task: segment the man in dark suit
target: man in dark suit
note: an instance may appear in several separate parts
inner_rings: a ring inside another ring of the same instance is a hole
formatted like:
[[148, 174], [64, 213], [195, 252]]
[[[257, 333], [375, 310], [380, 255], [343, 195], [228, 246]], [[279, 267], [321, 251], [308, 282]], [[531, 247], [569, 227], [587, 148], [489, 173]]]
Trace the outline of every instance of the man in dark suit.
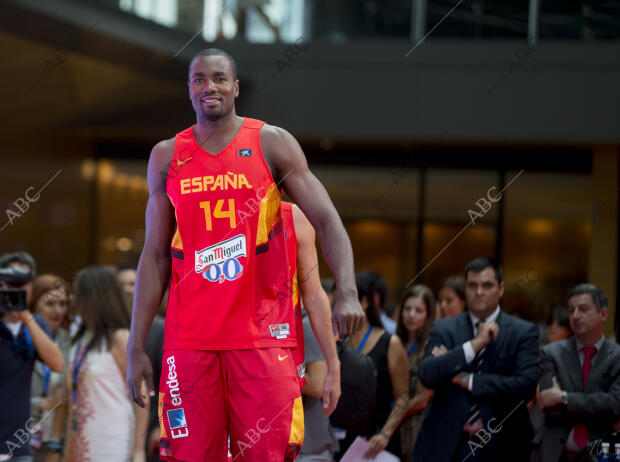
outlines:
[[434, 389], [434, 396], [416, 443], [412, 460], [416, 462], [450, 462], [507, 461], [524, 462], [530, 459], [532, 432], [526, 407], [527, 401], [534, 396], [538, 379], [539, 356], [537, 340], [538, 331], [535, 325], [504, 313], [498, 305], [504, 290], [501, 268], [493, 259], [480, 257], [470, 262], [465, 269], [467, 303], [469, 311], [452, 318], [437, 321], [432, 327], [424, 358], [419, 369], [419, 378], [426, 387]]
[[539, 453], [541, 462], [553, 462], [572, 460], [575, 453], [589, 441], [600, 438], [613, 431], [613, 426], [620, 415], [620, 346], [606, 340], [603, 334], [603, 326], [608, 314], [608, 301], [604, 291], [592, 284], [579, 284], [568, 293], [569, 321], [575, 336], [546, 346], [541, 351], [541, 373], [540, 390], [537, 395], [539, 406], [546, 416]]

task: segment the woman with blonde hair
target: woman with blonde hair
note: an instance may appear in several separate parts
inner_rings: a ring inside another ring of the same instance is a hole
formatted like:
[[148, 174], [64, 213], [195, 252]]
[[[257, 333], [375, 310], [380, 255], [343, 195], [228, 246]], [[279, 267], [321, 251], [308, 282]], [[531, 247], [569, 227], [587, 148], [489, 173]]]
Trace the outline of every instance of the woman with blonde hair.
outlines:
[[409, 362], [410, 382], [409, 392], [411, 397], [408, 403], [404, 419], [400, 427], [401, 445], [403, 460], [410, 461], [416, 439], [422, 424], [423, 417], [422, 412], [427, 408], [433, 395], [433, 391], [424, 387], [417, 378], [418, 368], [423, 357], [431, 326], [436, 317], [435, 300], [432, 290], [428, 287], [420, 284], [412, 287], [406, 291], [402, 298], [399, 309], [399, 315], [396, 333], [400, 338], [406, 350]]

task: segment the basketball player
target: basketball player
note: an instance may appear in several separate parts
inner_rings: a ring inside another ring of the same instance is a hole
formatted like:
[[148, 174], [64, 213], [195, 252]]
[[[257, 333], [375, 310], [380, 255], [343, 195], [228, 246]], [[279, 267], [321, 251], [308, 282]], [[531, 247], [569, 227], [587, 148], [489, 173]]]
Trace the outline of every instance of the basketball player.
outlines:
[[337, 213], [321, 183], [310, 172], [300, 146], [288, 132], [258, 120], [236, 116], [235, 99], [240, 94], [234, 59], [221, 50], [209, 49], [198, 54], [189, 64], [189, 95], [198, 123], [169, 139], [156, 144], [151, 153], [147, 175], [151, 194], [147, 206], [145, 243], [138, 267], [128, 357], [127, 379], [131, 395], [138, 404], [144, 405], [140, 390], [141, 379], [146, 379], [148, 392], [153, 395], [152, 368], [144, 350], [146, 336], [165, 289], [172, 275], [166, 320], [164, 352], [159, 399], [161, 435], [160, 456], [171, 461], [225, 461], [227, 457], [227, 436], [230, 432], [232, 456], [240, 461], [283, 461], [299, 415], [299, 386], [290, 348], [297, 346], [289, 323], [283, 322], [272, 308], [287, 281], [286, 244], [283, 236], [279, 187], [283, 188], [305, 213], [316, 230], [326, 260], [335, 277], [338, 291], [332, 320], [337, 335], [343, 337], [360, 328], [364, 317], [356, 295], [351, 245]]

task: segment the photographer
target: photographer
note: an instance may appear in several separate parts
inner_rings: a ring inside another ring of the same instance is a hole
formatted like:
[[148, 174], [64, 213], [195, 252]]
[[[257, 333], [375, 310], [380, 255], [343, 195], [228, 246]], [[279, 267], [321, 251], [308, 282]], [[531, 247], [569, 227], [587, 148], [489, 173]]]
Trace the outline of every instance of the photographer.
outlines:
[[39, 359], [55, 372], [62, 372], [64, 365], [64, 359], [58, 346], [51, 340], [48, 327], [41, 316], [31, 313], [26, 309], [35, 269], [34, 259], [26, 252], [3, 255], [0, 259], [0, 365], [0, 410], [0, 461], [31, 462], [29, 438], [31, 433], [37, 430], [39, 423], [30, 418], [30, 398], [32, 373], [35, 360]]

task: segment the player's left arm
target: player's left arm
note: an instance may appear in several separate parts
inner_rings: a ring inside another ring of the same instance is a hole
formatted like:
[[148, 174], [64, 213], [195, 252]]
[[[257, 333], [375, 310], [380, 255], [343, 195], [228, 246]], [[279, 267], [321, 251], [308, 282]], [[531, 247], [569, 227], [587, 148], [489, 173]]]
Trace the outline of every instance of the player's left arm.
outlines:
[[298, 281], [304, 305], [309, 317], [313, 332], [319, 344], [327, 366], [327, 371], [322, 385], [323, 411], [325, 415], [330, 415], [336, 407], [341, 393], [340, 384], [340, 363], [338, 358], [334, 336], [332, 330], [330, 305], [327, 295], [321, 285], [318, 268], [318, 259], [315, 244], [315, 232], [310, 223], [303, 213], [297, 206], [293, 205], [293, 217], [295, 233], [297, 240], [297, 267]]
[[339, 216], [324, 187], [309, 169], [305, 156], [300, 146], [293, 136], [283, 129], [265, 124], [261, 130], [261, 144], [264, 155], [271, 168], [278, 185], [282, 184], [283, 188], [309, 219], [317, 234], [324, 257], [336, 280], [336, 300], [333, 316], [335, 332], [342, 338], [361, 328], [364, 315], [358, 300], [354, 274], [353, 254], [350, 241]]

